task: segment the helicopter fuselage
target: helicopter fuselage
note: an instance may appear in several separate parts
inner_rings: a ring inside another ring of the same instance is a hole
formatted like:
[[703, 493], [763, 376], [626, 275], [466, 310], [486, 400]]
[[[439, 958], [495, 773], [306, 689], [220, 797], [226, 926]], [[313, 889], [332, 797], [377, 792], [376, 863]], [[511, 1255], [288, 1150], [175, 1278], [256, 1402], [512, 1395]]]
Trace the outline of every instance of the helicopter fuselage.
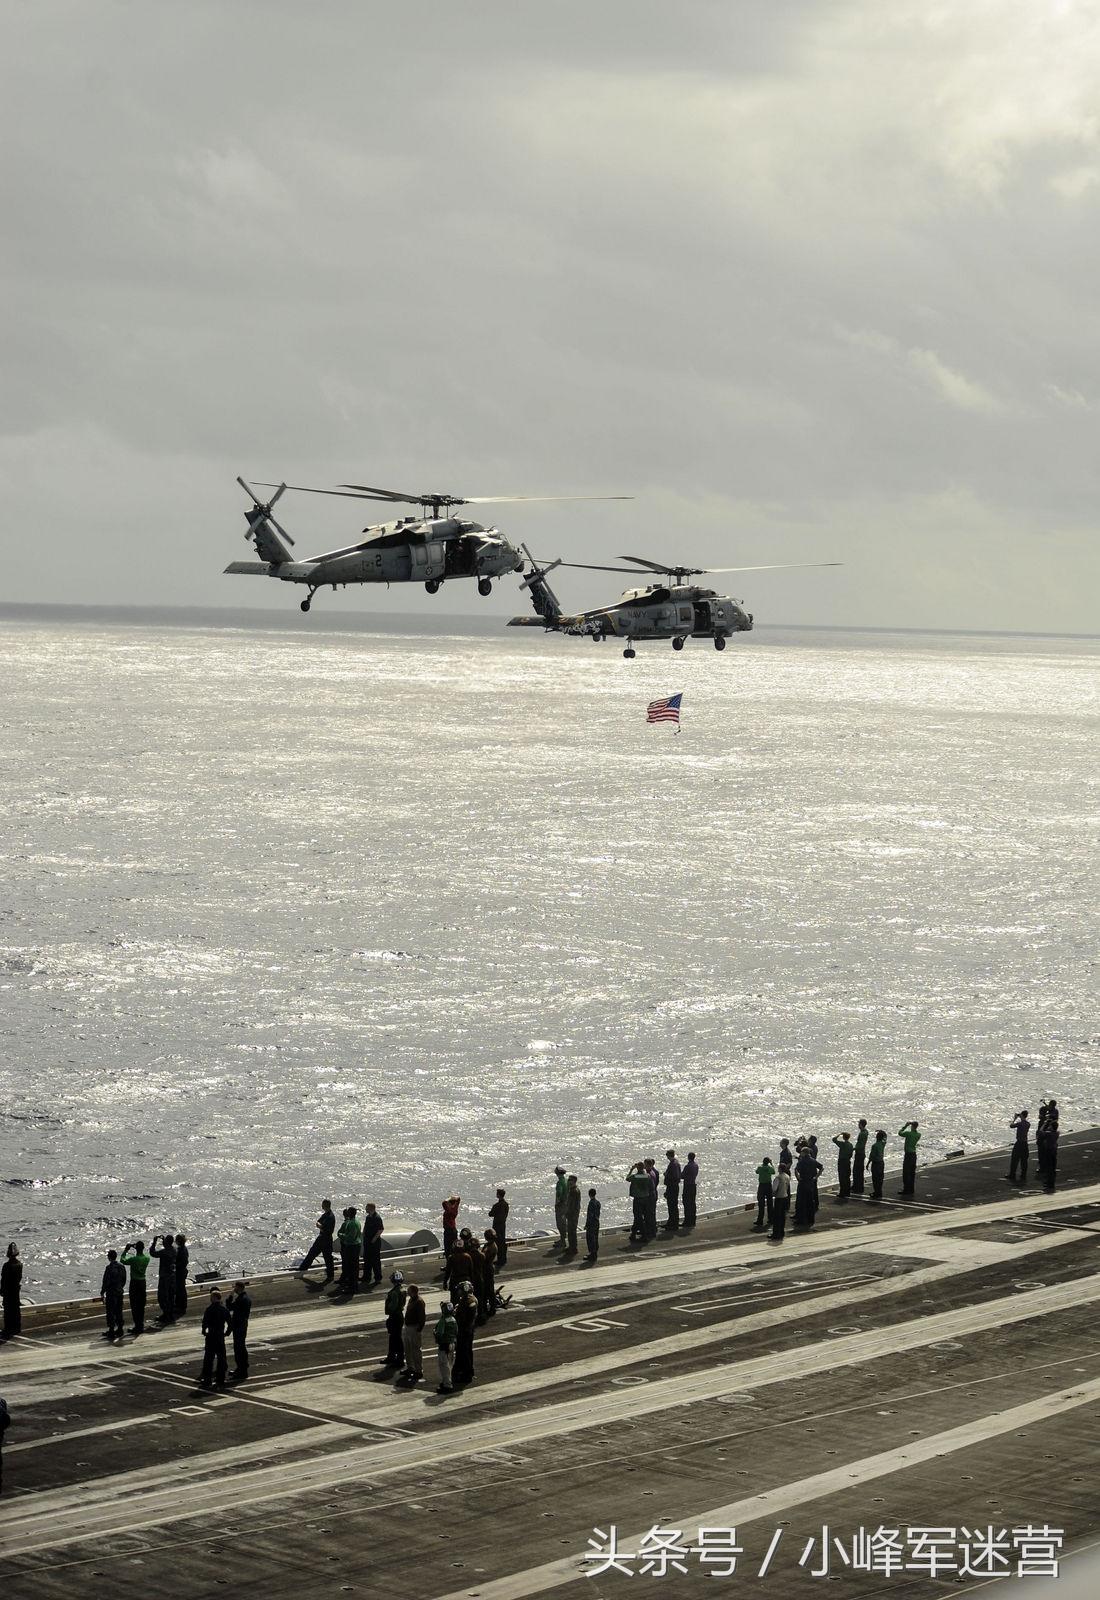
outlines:
[[634, 641], [696, 637], [715, 638], [753, 629], [753, 618], [736, 599], [693, 585], [652, 585], [641, 589], [629, 590], [614, 605], [561, 619], [560, 629], [567, 634], [623, 638]]
[[368, 537], [344, 547], [301, 560], [294, 559], [262, 513], [246, 513], [250, 537], [262, 562], [232, 562], [228, 572], [265, 574], [285, 582], [307, 585], [311, 594], [319, 588], [363, 584], [421, 582], [433, 593], [449, 579], [476, 579], [481, 593], [487, 593], [492, 579], [522, 569], [523, 556], [496, 530], [459, 517], [407, 518], [362, 530]]
[[308, 582], [315, 588], [332, 584], [416, 582], [439, 583], [454, 578], [491, 578], [522, 569], [522, 556], [497, 531], [466, 520], [451, 518], [422, 521], [414, 520], [363, 530], [371, 536], [355, 545], [324, 553], [306, 562], [289, 562], [279, 567], [276, 576], [287, 581]]

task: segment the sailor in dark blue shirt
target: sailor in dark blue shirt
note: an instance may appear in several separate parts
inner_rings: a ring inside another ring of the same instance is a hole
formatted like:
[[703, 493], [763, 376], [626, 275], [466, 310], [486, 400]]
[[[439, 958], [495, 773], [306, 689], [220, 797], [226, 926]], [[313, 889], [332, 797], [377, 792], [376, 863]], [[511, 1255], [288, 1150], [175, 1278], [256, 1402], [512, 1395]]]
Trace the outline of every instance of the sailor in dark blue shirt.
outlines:
[[203, 1387], [210, 1388], [216, 1372], [216, 1382], [219, 1387], [224, 1387], [227, 1373], [226, 1335], [230, 1319], [219, 1290], [213, 1289], [210, 1293], [210, 1302], [203, 1314], [201, 1329], [204, 1339], [204, 1357], [200, 1381]]
[[247, 1282], [235, 1281], [233, 1292], [227, 1298], [226, 1305], [232, 1336], [235, 1363], [232, 1376], [235, 1381], [245, 1381], [249, 1374], [249, 1355], [247, 1345], [248, 1326], [252, 1305], [251, 1299], [247, 1292]]
[[596, 1196], [598, 1192], [593, 1188], [588, 1190], [588, 1200], [585, 1219], [585, 1235], [588, 1261], [593, 1262], [598, 1258], [599, 1245], [601, 1204]]
[[372, 1202], [366, 1202], [362, 1234], [363, 1267], [362, 1272], [362, 1282], [365, 1287], [380, 1284], [382, 1280], [381, 1257], [381, 1237], [384, 1230], [383, 1219]]

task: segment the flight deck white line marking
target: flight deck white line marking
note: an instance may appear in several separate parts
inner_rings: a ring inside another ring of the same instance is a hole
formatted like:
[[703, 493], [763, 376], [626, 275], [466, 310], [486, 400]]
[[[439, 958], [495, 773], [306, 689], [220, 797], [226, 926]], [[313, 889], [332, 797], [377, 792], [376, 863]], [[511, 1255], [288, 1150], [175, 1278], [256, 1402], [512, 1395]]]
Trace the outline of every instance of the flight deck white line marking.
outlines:
[[5, 1447], [5, 1455], [28, 1451], [59, 1444], [72, 1440], [102, 1433], [110, 1433], [154, 1422], [167, 1420], [168, 1412], [160, 1412], [137, 1417], [121, 1418], [112, 1422], [45, 1436]]
[[[670, 1512], [667, 1492], [662, 1501], [662, 1526], [678, 1525], [687, 1535], [701, 1526], [738, 1527], [775, 1516], [811, 1501], [850, 1489], [853, 1484], [907, 1470], [1048, 1418], [1100, 1400], [1100, 1378], [1051, 1394], [878, 1454], [757, 1494], [750, 1498], [688, 1515]], [[586, 1569], [580, 1559], [583, 1552], [580, 1548], [572, 1556], [442, 1596], [439, 1600], [517, 1600], [584, 1579]], [[620, 1547], [627, 1555], [634, 1554], [649, 1529], [619, 1539]], [[578, 1543], [591, 1532], [587, 1529], [578, 1534]]]
[[[203, 1459], [208, 1477], [191, 1479], [183, 1505], [177, 1476], [184, 1462], [169, 1465], [170, 1478], [150, 1488], [147, 1471], [117, 1474], [60, 1490], [23, 1495], [0, 1515], [0, 1530], [17, 1541], [22, 1554], [238, 1509], [243, 1506], [314, 1495], [334, 1488], [455, 1461], [470, 1454], [513, 1449], [522, 1454], [533, 1437], [541, 1442], [631, 1419], [712, 1401], [722, 1396], [795, 1381], [843, 1366], [857, 1366], [907, 1353], [950, 1338], [999, 1329], [1047, 1314], [1071, 1315], [1100, 1300], [1099, 1274], [1075, 1281], [1070, 1303], [1064, 1283], [1003, 1297], [778, 1352], [539, 1407], [527, 1407], [503, 1416], [487, 1416], [385, 1444], [348, 1445], [330, 1454], [237, 1472], [234, 1446]], [[265, 1441], [269, 1452], [284, 1454], [292, 1439]]]
[[[791, 1234], [778, 1264], [775, 1249], [762, 1239], [745, 1239], [729, 1244], [654, 1255], [641, 1250], [622, 1264], [596, 1270], [559, 1271], [513, 1282], [526, 1301], [586, 1294], [623, 1286], [636, 1290], [641, 1273], [650, 1285], [657, 1279], [690, 1277], [699, 1292], [701, 1275], [734, 1267], [752, 1271], [766, 1261], [770, 1267], [856, 1250], [910, 1249], [919, 1253], [917, 1241], [948, 1228], [1003, 1220], [1100, 1201], [1100, 1182], [1053, 1195], [1012, 1194], [999, 1201], [933, 1214], [908, 1214], [895, 1220], [829, 1230], [816, 1236]], [[5, 1357], [5, 1372], [10, 1378], [34, 1371], [55, 1371], [60, 1350], [69, 1369], [103, 1364], [105, 1353], [99, 1340], [84, 1345], [71, 1338], [53, 1343], [47, 1352], [37, 1339], [27, 1339], [24, 1347]], [[267, 1340], [316, 1333], [321, 1312], [316, 1306], [286, 1311], [253, 1310], [255, 1336]], [[332, 1309], [345, 1335], [359, 1331], [381, 1332], [379, 1304], [360, 1304], [357, 1296], [353, 1304]], [[155, 1360], [195, 1354], [199, 1348], [197, 1332], [191, 1328], [156, 1333]], [[138, 1350], [133, 1345], [110, 1351], [112, 1367], [149, 1360], [150, 1345]], [[559, 1319], [562, 1324], [585, 1314], [576, 1310]]]

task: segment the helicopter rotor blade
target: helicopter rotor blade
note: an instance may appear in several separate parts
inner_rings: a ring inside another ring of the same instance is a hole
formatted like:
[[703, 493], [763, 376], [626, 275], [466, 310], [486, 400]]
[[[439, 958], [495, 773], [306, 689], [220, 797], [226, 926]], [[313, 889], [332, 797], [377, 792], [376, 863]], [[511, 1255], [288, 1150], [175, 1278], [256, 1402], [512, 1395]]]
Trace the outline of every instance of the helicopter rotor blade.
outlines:
[[423, 506], [459, 506], [469, 504], [497, 504], [539, 501], [618, 500], [634, 499], [629, 495], [502, 495], [467, 497], [445, 494], [417, 494], [365, 485], [346, 483], [336, 488], [322, 488], [314, 486], [292, 485], [283, 486], [295, 491]]
[[[641, 558], [624, 557], [621, 559], [634, 561], [645, 570], [661, 576], [701, 576], [709, 573], [716, 574], [840, 566], [845, 563], [835, 561], [766, 564], [746, 566], [708, 568], [703, 569], [669, 565], [661, 566], [656, 563], [643, 562]], [[638, 567], [627, 567], [563, 561], [562, 566], [586, 570], [609, 571], [639, 576]]]
[[[621, 555], [618, 559], [632, 562], [639, 566], [657, 573], [663, 573], [671, 571], [690, 570], [668, 563], [659, 563], [646, 558], [641, 558], [630, 555]], [[701, 569], [689, 569], [693, 570], [703, 570]]]
[[[415, 504], [430, 503], [437, 497], [429, 495], [420, 495], [356, 484], [342, 484], [341, 489], [345, 491], [354, 491], [363, 497]], [[441, 495], [440, 499], [449, 498]]]
[[620, 559], [632, 562], [645, 569], [660, 574], [669, 574], [702, 575], [706, 573], [730, 573], [810, 567], [838, 566], [844, 563], [831, 561], [821, 562], [779, 563], [745, 566], [714, 567], [702, 569], [677, 565], [670, 563], [660, 564], [649, 559], [623, 555]]
[[392, 500], [399, 500], [404, 497], [392, 495], [366, 495], [341, 489], [325, 489], [312, 486], [291, 485], [287, 484], [285, 488], [298, 492], [306, 492], [352, 498], [372, 498]]
[[622, 500], [629, 500], [635, 497], [631, 495], [612, 494], [571, 495], [502, 495], [467, 497], [459, 503], [470, 504], [513, 503], [536, 501]]
[[[596, 564], [576, 563], [561, 560], [560, 565], [581, 570], [591, 570], [623, 573], [637, 577], [639, 574], [635, 568]], [[543, 558], [536, 558], [540, 565], [544, 564]], [[663, 573], [665, 569], [658, 569]]]
[[295, 545], [295, 539], [278, 523], [274, 517], [269, 514], [267, 519], [274, 527], [287, 544], [292, 547]]
[[712, 568], [704, 570], [713, 573], [730, 573], [772, 570], [787, 570], [795, 568], [829, 567], [840, 566], [845, 563], [837, 561], [781, 563], [753, 566]]

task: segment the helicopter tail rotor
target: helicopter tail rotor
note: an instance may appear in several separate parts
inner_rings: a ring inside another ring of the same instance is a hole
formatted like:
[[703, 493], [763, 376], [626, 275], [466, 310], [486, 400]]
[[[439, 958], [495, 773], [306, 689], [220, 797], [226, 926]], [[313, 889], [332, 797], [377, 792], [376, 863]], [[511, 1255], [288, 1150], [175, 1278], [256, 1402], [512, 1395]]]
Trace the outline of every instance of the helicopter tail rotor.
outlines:
[[[530, 594], [535, 612], [548, 629], [557, 629], [563, 615], [559, 601], [546, 580], [548, 573], [564, 563], [560, 558], [540, 566], [532, 555], [525, 543], [520, 547], [531, 564], [531, 570], [522, 576], [521, 584]], [[513, 618], [510, 625], [532, 625], [533, 618]]]
[[295, 541], [272, 516], [272, 508], [288, 487], [285, 483], [279, 486], [268, 502], [262, 502], [243, 478], [238, 476], [237, 481], [253, 501], [253, 509], [245, 512], [248, 529], [245, 539], [253, 544], [262, 561], [272, 564], [280, 564], [292, 560], [289, 547], [293, 547]]

